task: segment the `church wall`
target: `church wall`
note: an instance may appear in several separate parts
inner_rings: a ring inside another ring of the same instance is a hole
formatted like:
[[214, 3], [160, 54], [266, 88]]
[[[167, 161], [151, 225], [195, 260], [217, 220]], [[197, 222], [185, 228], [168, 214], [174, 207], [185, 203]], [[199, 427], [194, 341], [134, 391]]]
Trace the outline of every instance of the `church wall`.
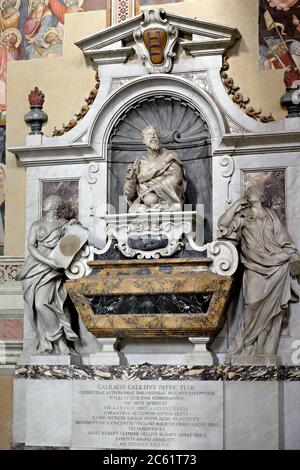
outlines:
[[[105, 11], [99, 11], [79, 14], [67, 15], [65, 28], [64, 56], [46, 61], [42, 59], [13, 63], [9, 67], [9, 83], [7, 127], [7, 145], [24, 146], [25, 138], [29, 131], [23, 119], [24, 115], [29, 109], [27, 98], [28, 92], [37, 85], [45, 94], [46, 98], [44, 108], [50, 118], [44, 128], [44, 134], [51, 136], [54, 126], [61, 128], [63, 123], [67, 123], [79, 110], [95, 83], [95, 72], [90, 64], [86, 63], [83, 54], [73, 43], [77, 40], [105, 27], [106, 22]], [[284, 94], [283, 71], [259, 71], [258, 52], [258, 6], [256, 0], [188, 0], [164, 5], [159, 1], [155, 1], [155, 7], [161, 6], [179, 15], [194, 16], [202, 20], [224, 23], [238, 28], [243, 38], [231, 51], [229, 61], [230, 67], [229, 74], [240, 87], [243, 95], [251, 97], [251, 104], [258, 109], [262, 108], [264, 114], [272, 113], [277, 120], [282, 119], [287, 113], [280, 108], [279, 99]], [[9, 153], [7, 157], [6, 204], [6, 237], [5, 252], [6, 256], [20, 256], [24, 255], [25, 233], [25, 207], [34, 199], [39, 197], [37, 185], [28, 185], [31, 197], [26, 199], [26, 171], [18, 162], [14, 155]], [[0, 448], [9, 448], [11, 440], [12, 388], [12, 377], [0, 375]], [[286, 198], [285, 217], [289, 230], [297, 242], [299, 249], [299, 210], [290, 204], [292, 200], [296, 201], [295, 193], [290, 194], [298, 175], [297, 154], [293, 164], [287, 163], [286, 174]], [[238, 198], [242, 189], [242, 175], [245, 170], [262, 170], [261, 156], [237, 156], [235, 157], [236, 171], [230, 187], [231, 200]], [[20, 340], [22, 320], [13, 312], [8, 315], [9, 306], [4, 308], [0, 299], [0, 342], [9, 339]], [[280, 344], [279, 353], [283, 361], [290, 364], [291, 341], [298, 337], [299, 325], [299, 304], [291, 308], [290, 326], [286, 330]], [[231, 331], [235, 331], [237, 318], [229, 317], [229, 322], [216, 340], [213, 348], [222, 362]], [[269, 172], [270, 168], [281, 168], [282, 155], [277, 153], [269, 157], [264, 170]], [[239, 386], [229, 384], [226, 388], [226, 399], [234, 404], [240, 393]], [[63, 170], [59, 167], [44, 166], [45, 177], [57, 176], [64, 177]], [[135, 361], [139, 354], [139, 344], [125, 345], [124, 352]], [[163, 345], [167, 352], [178, 351], [178, 344], [168, 342]], [[236, 448], [239, 438], [238, 431], [226, 445]], [[235, 409], [228, 409], [226, 418], [235, 421]], [[274, 194], [281, 200], [283, 191]], [[287, 386], [289, 393], [297, 393]], [[34, 175], [34, 170], [29, 170], [29, 174]], [[1, 319], [1, 308], [3, 308], [3, 319]], [[296, 428], [299, 423], [294, 419]], [[261, 437], [255, 434], [257, 441]], [[152, 6], [147, 1], [147, 8]], [[12, 334], [8, 338], [8, 330]]]
[[[86, 64], [83, 55], [73, 42], [105, 27], [106, 21], [105, 10], [84, 13], [67, 15], [65, 25], [64, 55], [60, 58], [44, 59], [17, 62], [9, 64], [8, 77], [9, 85], [8, 90], [7, 145], [23, 145], [28, 129], [24, 122], [23, 117], [28, 110], [27, 94], [35, 86], [41, 88], [46, 96], [44, 108], [50, 118], [44, 129], [44, 134], [51, 135], [55, 126], [59, 128], [77, 114], [95, 83], [94, 72], [90, 64]], [[264, 114], [271, 112], [277, 120], [283, 118], [286, 113], [280, 108], [279, 99], [284, 94], [283, 71], [259, 71], [258, 46], [258, 5], [256, 0], [187, 0], [183, 2], [151, 5], [145, 7], [163, 7], [174, 13], [235, 26], [239, 29], [242, 37], [230, 53], [230, 62], [229, 76], [233, 77], [235, 84], [240, 86], [243, 94], [251, 98], [251, 104], [257, 109], [261, 108]], [[10, 154], [7, 159], [6, 234], [5, 254], [18, 256], [24, 254], [25, 174], [25, 170], [17, 164], [14, 156]]]

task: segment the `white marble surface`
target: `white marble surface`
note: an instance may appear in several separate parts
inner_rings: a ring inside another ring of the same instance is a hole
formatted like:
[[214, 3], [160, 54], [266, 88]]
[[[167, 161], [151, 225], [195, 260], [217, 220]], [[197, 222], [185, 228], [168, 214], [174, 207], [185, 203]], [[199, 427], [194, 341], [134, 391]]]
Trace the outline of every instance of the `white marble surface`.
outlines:
[[70, 447], [71, 443], [72, 394], [72, 382], [67, 380], [27, 380], [26, 391], [26, 412], [25, 416], [26, 422], [26, 430], [25, 445], [30, 446], [47, 446]]
[[223, 449], [223, 383], [214, 381], [201, 382], [197, 381], [160, 381], [156, 380], [138, 381], [78, 381], [74, 382], [73, 393], [73, 409], [72, 448], [125, 449], [147, 449], [190, 450], [194, 449], [205, 450]]
[[81, 359], [79, 355], [72, 355], [50, 354], [39, 354], [33, 355], [21, 354], [17, 362], [18, 366], [25, 365], [27, 366], [32, 365], [41, 365], [39, 366], [48, 365], [62, 365], [67, 366], [73, 364], [81, 364]]
[[26, 388], [27, 380], [19, 379], [15, 379], [13, 385], [13, 416], [12, 431], [13, 429], [12, 437], [12, 441], [14, 444], [23, 443], [25, 442], [25, 412], [26, 408], [25, 406]]
[[224, 383], [224, 401], [225, 405], [224, 412], [224, 423], [225, 445], [225, 450], [275, 450], [279, 448], [279, 386], [277, 382], [232, 382]]
[[128, 365], [141, 364], [147, 362], [153, 364], [167, 364], [171, 365], [183, 363], [183, 357], [191, 352], [193, 348], [192, 344], [185, 338], [179, 339], [170, 338], [166, 339], [152, 339], [146, 342], [141, 339], [129, 339], [123, 340], [120, 346], [120, 350], [124, 355]]
[[287, 450], [300, 450], [300, 381], [294, 382], [286, 382], [283, 387], [284, 397], [284, 407], [283, 411], [284, 421], [284, 448]]
[[214, 362], [212, 353], [207, 349], [207, 344], [209, 341], [209, 337], [190, 337], [189, 340], [190, 343], [193, 344], [193, 350], [189, 353], [184, 356], [182, 360], [182, 364], [187, 365], [213, 365], [213, 361]]

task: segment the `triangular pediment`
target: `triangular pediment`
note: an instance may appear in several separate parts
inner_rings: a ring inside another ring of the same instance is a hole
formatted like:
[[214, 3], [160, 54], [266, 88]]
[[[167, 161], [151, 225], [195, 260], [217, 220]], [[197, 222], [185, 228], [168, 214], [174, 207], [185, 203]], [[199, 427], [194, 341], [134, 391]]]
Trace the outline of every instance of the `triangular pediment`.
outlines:
[[[97, 63], [104, 63], [110, 60], [113, 62], [122, 62], [135, 52], [139, 55], [138, 35], [142, 36], [141, 43], [145, 43], [144, 31], [149, 30], [155, 31], [165, 29], [167, 36], [173, 35], [172, 40], [167, 39], [167, 45], [174, 47], [175, 43], [179, 43], [186, 51], [195, 56], [207, 53], [224, 53], [231, 47], [240, 36], [239, 32], [236, 28], [224, 25], [203, 21], [188, 17], [181, 16], [169, 13], [162, 9], [146, 11], [136, 17], [87, 37], [80, 40], [75, 43], [82, 50], [85, 55], [93, 60]], [[140, 51], [140, 55], [144, 55], [144, 51]]]

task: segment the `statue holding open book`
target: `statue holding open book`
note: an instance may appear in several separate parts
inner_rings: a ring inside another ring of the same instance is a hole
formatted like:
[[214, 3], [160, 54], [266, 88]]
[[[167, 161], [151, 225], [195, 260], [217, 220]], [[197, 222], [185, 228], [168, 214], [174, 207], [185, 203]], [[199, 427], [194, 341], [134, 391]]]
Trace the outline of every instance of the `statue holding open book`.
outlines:
[[24, 292], [25, 310], [36, 333], [38, 352], [44, 354], [51, 353], [70, 354], [70, 344], [79, 339], [77, 334], [72, 329], [70, 316], [67, 306], [67, 293], [63, 285], [65, 271], [70, 265], [75, 256], [87, 241], [89, 232], [75, 219], [67, 220], [61, 215], [61, 210], [64, 204], [59, 196], [54, 195], [49, 197], [44, 201], [43, 208], [45, 214], [42, 218], [34, 222], [29, 230], [28, 247], [29, 254], [21, 271], [18, 276], [18, 280], [21, 280]]

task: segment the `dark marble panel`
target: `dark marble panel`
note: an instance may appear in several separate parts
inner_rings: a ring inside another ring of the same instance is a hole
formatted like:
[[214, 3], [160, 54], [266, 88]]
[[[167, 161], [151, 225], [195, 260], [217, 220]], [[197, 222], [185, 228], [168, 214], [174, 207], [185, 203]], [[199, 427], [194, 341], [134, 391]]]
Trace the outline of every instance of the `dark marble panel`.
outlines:
[[[44, 202], [46, 198], [52, 195], [56, 195], [61, 197], [64, 201], [64, 205], [61, 211], [61, 216], [67, 219], [76, 218], [78, 217], [79, 193], [79, 180], [54, 180], [48, 181], [45, 179], [42, 183], [42, 202]], [[44, 215], [44, 212], [41, 214]]]
[[93, 311], [96, 315], [119, 314], [144, 314], [189, 313], [193, 314], [198, 313], [207, 313], [212, 296], [212, 294], [203, 294], [175, 294], [145, 295], [99, 296], [94, 296], [90, 301]]
[[244, 172], [244, 184], [254, 184], [262, 191], [262, 204], [263, 206], [274, 210], [282, 222], [285, 222], [286, 203], [285, 200], [285, 169], [277, 169], [273, 170], [258, 170], [252, 171], [248, 170]]
[[168, 246], [169, 241], [168, 237], [161, 235], [159, 235], [155, 236], [149, 233], [149, 234], [141, 236], [130, 236], [128, 239], [128, 246], [133, 249], [136, 250], [150, 251], [165, 248]]
[[263, 366], [227, 366], [223, 365], [211, 366], [162, 365], [154, 365], [147, 363], [143, 364], [128, 366], [85, 366], [81, 365], [61, 366], [17, 366], [15, 370], [15, 375], [17, 379], [40, 379], [93, 380], [179, 380], [224, 381], [300, 381], [300, 367], [290, 366], [271, 367]]
[[272, 381], [281, 379], [281, 371], [278, 367], [255, 366], [223, 366], [223, 380], [226, 381]]
[[[103, 254], [99, 255], [95, 253], [95, 260], [128, 260], [128, 258], [123, 255], [116, 246], [117, 244], [117, 240], [113, 239], [108, 250]], [[185, 236], [181, 240], [183, 244], [183, 248], [172, 256], [172, 258], [207, 258], [207, 251], [201, 252], [189, 249], [186, 249], [187, 243]]]
[[300, 367], [298, 366], [286, 366], [281, 368], [281, 374], [282, 380], [289, 381], [300, 381]]

